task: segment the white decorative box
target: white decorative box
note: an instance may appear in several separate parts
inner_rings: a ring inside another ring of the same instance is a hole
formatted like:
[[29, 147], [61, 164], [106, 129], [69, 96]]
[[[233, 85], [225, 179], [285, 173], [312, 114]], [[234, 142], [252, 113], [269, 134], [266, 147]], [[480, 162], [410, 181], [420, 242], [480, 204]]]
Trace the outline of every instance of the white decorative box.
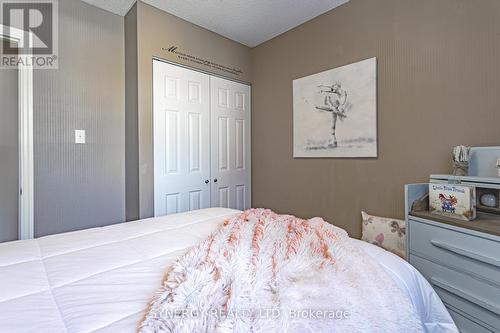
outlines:
[[438, 214], [444, 216], [470, 221], [476, 218], [476, 189], [472, 186], [448, 184], [441, 184], [431, 183], [429, 186], [429, 208], [431, 213]]

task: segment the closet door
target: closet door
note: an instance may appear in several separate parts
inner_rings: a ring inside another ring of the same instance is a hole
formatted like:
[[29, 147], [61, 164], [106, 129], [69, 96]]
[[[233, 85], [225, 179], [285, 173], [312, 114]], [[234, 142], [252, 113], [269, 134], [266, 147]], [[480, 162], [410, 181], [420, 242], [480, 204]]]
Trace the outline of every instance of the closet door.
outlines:
[[210, 106], [209, 79], [208, 75], [155, 60], [153, 65], [154, 77], [153, 87], [154, 157], [154, 206], [155, 216], [159, 216], [210, 207]]
[[250, 125], [251, 115], [250, 111], [251, 91], [250, 86], [215, 77], [210, 77], [211, 95], [211, 172], [212, 184], [211, 189], [212, 207], [225, 207], [243, 210], [251, 207], [251, 129]]

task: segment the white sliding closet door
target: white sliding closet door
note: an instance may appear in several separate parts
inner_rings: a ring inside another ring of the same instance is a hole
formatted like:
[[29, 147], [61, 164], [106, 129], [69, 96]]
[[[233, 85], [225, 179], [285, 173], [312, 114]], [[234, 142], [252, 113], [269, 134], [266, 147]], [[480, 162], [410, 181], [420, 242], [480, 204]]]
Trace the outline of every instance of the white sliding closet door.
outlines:
[[210, 80], [208, 75], [155, 60], [153, 66], [154, 80], [153, 84], [154, 160], [154, 208], [155, 216], [159, 216], [210, 207], [210, 91]]
[[211, 147], [212, 207], [225, 207], [243, 210], [251, 207], [251, 131], [250, 122], [251, 118], [250, 105], [251, 88], [247, 85], [211, 76], [210, 80], [211, 92]]

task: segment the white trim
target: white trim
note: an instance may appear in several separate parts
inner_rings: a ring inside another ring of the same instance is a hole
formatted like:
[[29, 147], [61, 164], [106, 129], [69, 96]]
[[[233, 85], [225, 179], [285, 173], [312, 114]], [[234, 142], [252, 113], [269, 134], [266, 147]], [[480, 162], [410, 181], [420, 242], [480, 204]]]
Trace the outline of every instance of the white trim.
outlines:
[[[19, 239], [30, 239], [34, 237], [34, 177], [33, 154], [33, 67], [27, 64], [18, 64], [18, 104], [19, 116], [18, 120], [19, 130], [19, 218], [18, 224], [19, 232]], [[0, 25], [0, 37], [18, 42], [24, 42], [26, 37], [31, 42], [32, 34], [21, 30]], [[26, 42], [22, 44], [26, 47]]]

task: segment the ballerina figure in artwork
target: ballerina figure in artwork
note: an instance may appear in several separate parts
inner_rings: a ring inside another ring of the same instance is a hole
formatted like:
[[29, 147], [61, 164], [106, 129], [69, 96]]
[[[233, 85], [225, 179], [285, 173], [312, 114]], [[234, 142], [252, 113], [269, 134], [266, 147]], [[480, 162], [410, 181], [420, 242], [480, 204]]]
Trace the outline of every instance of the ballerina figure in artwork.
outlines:
[[346, 112], [347, 100], [348, 95], [346, 91], [342, 88], [341, 83], [338, 82], [330, 86], [324, 85], [318, 86], [320, 93], [325, 94], [324, 102], [324, 106], [316, 106], [316, 109], [321, 111], [330, 112], [332, 115], [333, 120], [332, 131], [332, 135], [328, 142], [328, 148], [334, 148], [338, 147], [338, 143], [336, 135], [336, 128], [338, 120], [344, 120], [347, 116]]

